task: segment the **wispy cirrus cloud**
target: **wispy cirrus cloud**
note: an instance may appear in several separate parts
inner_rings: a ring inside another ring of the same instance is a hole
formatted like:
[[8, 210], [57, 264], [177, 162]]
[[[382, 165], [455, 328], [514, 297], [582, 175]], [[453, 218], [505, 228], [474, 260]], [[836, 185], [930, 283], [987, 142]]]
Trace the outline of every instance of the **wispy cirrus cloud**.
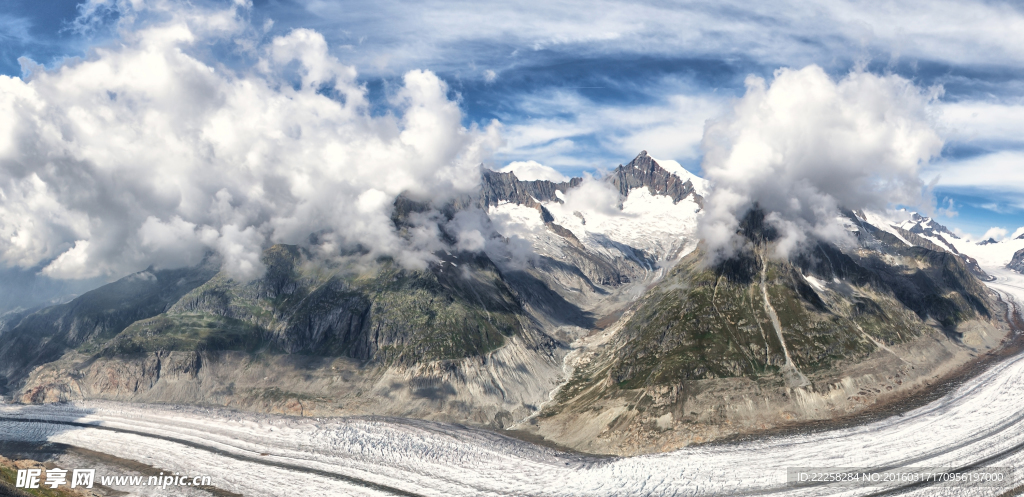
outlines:
[[612, 168], [619, 162], [607, 160], [627, 161], [643, 149], [655, 156], [695, 163], [701, 155], [700, 146], [706, 120], [721, 113], [727, 104], [728, 99], [713, 94], [693, 95], [682, 93], [659, 96], [656, 101], [629, 105], [605, 105], [566, 90], [556, 90], [543, 94], [524, 97], [514, 111], [502, 116], [505, 127], [506, 143], [496, 158], [510, 160], [534, 159], [572, 172], [582, 168]]
[[30, 20], [24, 17], [12, 16], [13, 15], [0, 14], [0, 39], [7, 43], [18, 43], [23, 44], [32, 42], [34, 39], [30, 32], [32, 24]]
[[[360, 42], [361, 57], [380, 58], [386, 51], [389, 66], [399, 70], [407, 63], [427, 63], [441, 71], [470, 59], [478, 66], [494, 70], [516, 64], [515, 57], [525, 57], [531, 52], [568, 50], [590, 58], [598, 54], [623, 53], [669, 56], [685, 53], [690, 56], [743, 57], [776, 65], [883, 56], [892, 62], [904, 58], [939, 60], [954, 64], [1019, 64], [1024, 58], [1018, 48], [1024, 41], [1024, 12], [1012, 2], [981, 2], [934, 1], [890, 2], [776, 1], [772, 2], [704, 1], [648, 4], [615, 0], [552, 2], [509, 2], [493, 4], [474, 2], [427, 1], [414, 6], [396, 1], [339, 4], [322, 0], [299, 0], [299, 4], [323, 23], [335, 26], [334, 36]], [[270, 15], [283, 11], [284, 3], [267, 8]]]

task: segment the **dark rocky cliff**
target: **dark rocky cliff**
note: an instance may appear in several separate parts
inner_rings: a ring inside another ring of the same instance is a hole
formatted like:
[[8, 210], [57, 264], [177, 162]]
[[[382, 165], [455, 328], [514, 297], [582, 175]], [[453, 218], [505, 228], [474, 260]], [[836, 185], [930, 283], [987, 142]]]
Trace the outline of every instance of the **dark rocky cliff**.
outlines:
[[703, 198], [694, 192], [694, 187], [691, 181], [682, 179], [661, 167], [657, 162], [648, 155], [646, 151], [642, 152], [628, 164], [618, 166], [608, 179], [619, 191], [623, 197], [628, 196], [630, 191], [637, 188], [647, 187], [652, 195], [665, 195], [671, 197], [675, 203], [691, 195], [699, 206], [703, 207]]
[[1023, 249], [1015, 253], [1011, 261], [1007, 266], [1008, 268], [1024, 274], [1024, 249]]

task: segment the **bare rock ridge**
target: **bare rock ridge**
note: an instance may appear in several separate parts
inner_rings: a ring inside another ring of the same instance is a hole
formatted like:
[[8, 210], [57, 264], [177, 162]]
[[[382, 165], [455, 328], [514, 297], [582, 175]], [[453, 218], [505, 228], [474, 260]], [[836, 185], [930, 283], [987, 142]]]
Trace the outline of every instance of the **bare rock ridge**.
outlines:
[[636, 188], [648, 187], [652, 195], [665, 195], [671, 197], [675, 203], [692, 194], [698, 205], [703, 206], [703, 198], [694, 192], [694, 186], [689, 179], [684, 180], [662, 168], [657, 162], [648, 155], [646, 151], [642, 152], [628, 164], [618, 166], [610, 175], [609, 180], [619, 191], [623, 197], [627, 197], [630, 191]]
[[[638, 188], [646, 188], [654, 195], [664, 195], [670, 197], [676, 203], [685, 198], [692, 196], [698, 205], [703, 205], [703, 198], [695, 192], [694, 184], [688, 179], [683, 179], [661, 167], [646, 151], [642, 151], [632, 161], [625, 165], [619, 165], [605, 180], [611, 183], [619, 191], [623, 198], [628, 197], [631, 191]], [[582, 178], [575, 177], [566, 182], [559, 183], [543, 180], [524, 181], [517, 179], [513, 172], [506, 173], [484, 170], [480, 198], [480, 205], [485, 206], [497, 205], [501, 201], [534, 207], [540, 202], [561, 202], [555, 192], [565, 193], [582, 182]]]
[[1013, 257], [1011, 261], [1007, 266], [1008, 268], [1024, 274], [1024, 249], [1016, 252]]
[[[975, 259], [966, 254], [961, 253], [949, 239], [957, 240], [961, 238], [951, 232], [944, 226], [929, 218], [923, 217], [916, 213], [912, 213], [910, 220], [893, 227], [899, 234], [914, 245], [928, 248], [932, 250], [950, 252], [960, 257], [968, 269], [977, 277], [983, 281], [992, 281], [993, 277], [986, 273]], [[989, 242], [982, 242], [986, 246]]]
[[567, 182], [559, 183], [543, 180], [522, 181], [517, 178], [513, 172], [504, 173], [485, 169], [482, 172], [482, 184], [479, 196], [479, 202], [482, 207], [494, 206], [502, 202], [509, 202], [530, 207], [538, 207], [540, 202], [561, 202], [555, 192], [565, 193], [569, 190], [578, 186], [583, 181], [580, 177], [572, 178]]
[[911, 214], [910, 220], [903, 224], [904, 228], [913, 233], [936, 237], [946, 237], [954, 239], [959, 239], [961, 238], [949, 230], [949, 229], [929, 218], [924, 217], [915, 212]]

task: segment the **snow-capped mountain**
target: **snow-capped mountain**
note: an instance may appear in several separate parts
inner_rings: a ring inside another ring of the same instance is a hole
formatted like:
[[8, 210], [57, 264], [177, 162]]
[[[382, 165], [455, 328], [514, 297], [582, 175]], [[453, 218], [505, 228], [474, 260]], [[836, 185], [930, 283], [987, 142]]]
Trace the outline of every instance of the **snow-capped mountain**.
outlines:
[[620, 166], [603, 180], [576, 178], [558, 185], [545, 181], [519, 181], [510, 173], [488, 173], [485, 177], [485, 191], [492, 192], [502, 190], [489, 186], [497, 182], [507, 183], [515, 186], [488, 204], [488, 214], [500, 234], [506, 238], [517, 237], [530, 242], [538, 254], [564, 258], [563, 248], [570, 246], [583, 249], [590, 254], [615, 260], [629, 260], [651, 270], [680, 257], [696, 246], [695, 230], [703, 199], [698, 192], [707, 190], [706, 181], [688, 173], [685, 178], [664, 169], [645, 152], [641, 153], [626, 166]]
[[928, 217], [921, 216], [917, 213], [908, 213], [904, 210], [886, 213], [872, 212], [857, 213], [862, 219], [896, 236], [909, 245], [915, 245], [915, 239], [918, 244], [928, 242], [942, 249], [961, 256], [969, 267], [1003, 267], [1010, 263], [1016, 252], [1024, 249], [1024, 234], [1012, 239], [995, 240], [991, 238], [984, 240], [974, 240], [957, 236], [945, 227]]
[[923, 387], [934, 374], [958, 366], [997, 344], [1002, 334], [999, 305], [974, 276], [985, 277], [972, 255], [1021, 242], [978, 245], [917, 214], [845, 213], [841, 219], [857, 245], [845, 248], [819, 241], [786, 261], [769, 256], [780, 235], [756, 206], [745, 215], [736, 234], [748, 241], [744, 251], [726, 260], [712, 260], [695, 235], [709, 184], [671, 161], [660, 162], [644, 152], [602, 178], [520, 180], [513, 171], [481, 171], [480, 191], [434, 206], [403, 195], [395, 200], [392, 218], [398, 236], [412, 237], [435, 228], [442, 246], [424, 269], [413, 269], [355, 250], [319, 260], [311, 247], [276, 245], [264, 251], [265, 276], [240, 283], [210, 264], [170, 271], [144, 271], [60, 305], [6, 321], [0, 346], [0, 392], [26, 402], [86, 399], [219, 405], [245, 410], [303, 415], [384, 415], [463, 423], [523, 431], [583, 451], [626, 454], [664, 450], [693, 442], [862, 411]]

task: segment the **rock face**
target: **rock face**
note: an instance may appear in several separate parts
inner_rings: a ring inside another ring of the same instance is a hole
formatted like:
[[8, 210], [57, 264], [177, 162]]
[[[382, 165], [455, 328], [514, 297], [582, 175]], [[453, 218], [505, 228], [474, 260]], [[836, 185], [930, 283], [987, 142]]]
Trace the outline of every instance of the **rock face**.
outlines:
[[[417, 362], [460, 358], [485, 354], [502, 346], [506, 338], [520, 332], [524, 318], [520, 304], [493, 264], [486, 257], [470, 254], [450, 254], [424, 272], [405, 270], [386, 260], [370, 271], [352, 274], [324, 271], [322, 267], [311, 273], [303, 271], [301, 265], [307, 258], [295, 246], [275, 246], [264, 252], [263, 261], [268, 269], [264, 277], [241, 286], [221, 274], [182, 297], [166, 313], [168, 330], [197, 316], [244, 323], [264, 334], [266, 345], [290, 354], [305, 353], [329, 356], [344, 356], [363, 361], [410, 364]], [[145, 337], [153, 333], [141, 331], [135, 335]], [[219, 329], [227, 326], [219, 321], [213, 326]]]
[[[926, 248], [936, 251], [946, 251], [957, 255], [974, 275], [983, 281], [990, 281], [994, 279], [983, 270], [975, 259], [959, 251], [950, 240], [957, 240], [961, 238], [950, 231], [944, 226], [927, 217], [923, 217], [916, 213], [911, 213], [911, 220], [892, 226], [899, 235], [915, 246]], [[987, 245], [991, 243], [997, 243], [993, 239], [989, 241], [981, 242], [980, 245]]]
[[657, 162], [648, 155], [646, 151], [642, 152], [628, 164], [618, 166], [611, 176], [610, 181], [619, 191], [623, 197], [627, 197], [632, 189], [647, 187], [652, 195], [665, 195], [677, 202], [692, 195], [698, 205], [703, 206], [703, 198], [695, 193], [694, 186], [690, 180], [684, 180], [662, 168]]
[[[883, 344], [905, 343], [921, 335], [930, 320], [951, 331], [967, 319], [988, 319], [996, 312], [985, 289], [953, 254], [916, 247], [907, 247], [893, 240], [883, 240], [886, 253], [913, 261], [910, 270], [879, 263], [872, 255], [844, 252], [822, 243], [793, 262], [779, 262], [767, 257], [769, 240], [753, 243], [751, 252], [707, 269], [698, 252], [676, 267], [663, 284], [685, 287], [688, 291], [652, 292], [624, 326], [611, 375], [615, 383], [629, 389], [644, 385], [673, 385], [690, 380], [756, 375], [789, 368], [806, 373], [832, 368], [836, 361], [860, 360]], [[854, 296], [844, 294], [855, 288]]]
[[487, 170], [483, 170], [482, 175], [482, 185], [479, 197], [479, 205], [484, 208], [490, 206], [497, 205], [501, 202], [509, 202], [530, 207], [539, 207], [539, 202], [554, 201], [559, 202], [556, 192], [564, 193], [573, 188], [577, 187], [582, 182], [582, 178], [577, 177], [563, 183], [555, 183], [544, 180], [521, 181], [511, 172], [506, 173]]
[[1023, 249], [1015, 253], [1011, 261], [1007, 266], [1010, 269], [1014, 270], [1018, 272], [1024, 273], [1024, 249]]
[[912, 233], [933, 237], [959, 239], [960, 237], [953, 233], [946, 227], [930, 218], [922, 216], [916, 212], [911, 214], [911, 219], [907, 221], [900, 227]]

